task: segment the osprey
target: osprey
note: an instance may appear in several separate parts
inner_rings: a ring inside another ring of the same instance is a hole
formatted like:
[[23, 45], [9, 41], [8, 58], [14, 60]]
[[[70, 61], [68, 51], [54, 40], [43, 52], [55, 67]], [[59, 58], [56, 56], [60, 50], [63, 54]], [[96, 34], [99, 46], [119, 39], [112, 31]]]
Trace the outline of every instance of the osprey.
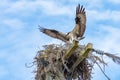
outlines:
[[75, 24], [76, 22], [74, 29], [66, 34], [63, 33], [53, 29], [48, 29], [41, 27], [39, 27], [39, 30], [44, 33], [47, 34], [47, 35], [52, 37], [55, 38], [59, 39], [67, 43], [68, 42], [72, 43], [74, 40], [77, 41], [78, 41], [84, 38], [83, 36], [86, 28], [86, 18], [85, 7], [84, 9], [82, 5], [81, 7], [79, 3], [78, 6], [76, 8], [76, 13]]

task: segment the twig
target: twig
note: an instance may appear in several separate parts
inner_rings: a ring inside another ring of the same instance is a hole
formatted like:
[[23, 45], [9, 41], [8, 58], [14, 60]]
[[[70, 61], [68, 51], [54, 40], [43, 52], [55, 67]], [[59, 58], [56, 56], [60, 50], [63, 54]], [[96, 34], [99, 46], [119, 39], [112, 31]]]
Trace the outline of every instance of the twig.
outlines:
[[111, 80], [105, 73], [101, 67], [97, 62], [95, 62], [102, 72], [108, 80]]

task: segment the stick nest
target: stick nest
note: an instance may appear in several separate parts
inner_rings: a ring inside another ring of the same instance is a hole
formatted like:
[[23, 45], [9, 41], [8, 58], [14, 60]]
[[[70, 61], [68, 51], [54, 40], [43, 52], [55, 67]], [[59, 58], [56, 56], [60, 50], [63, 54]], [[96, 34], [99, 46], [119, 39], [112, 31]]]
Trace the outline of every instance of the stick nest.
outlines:
[[43, 48], [44, 48], [43, 50], [39, 50], [38, 53], [35, 58], [35, 62], [37, 63], [37, 68], [36, 73], [35, 80], [70, 80], [74, 79], [83, 80], [91, 80], [91, 75], [92, 69], [94, 64], [98, 61], [103, 64], [106, 64], [103, 60], [96, 56], [91, 54], [93, 52], [90, 52], [89, 56], [85, 58], [80, 62], [78, 66], [73, 69], [69, 72], [64, 65], [66, 65], [68, 69], [70, 69], [78, 57], [79, 52], [85, 48], [85, 46], [83, 45], [79, 45], [77, 49], [73, 52], [72, 56], [69, 57], [65, 62], [65, 63], [62, 62], [63, 58], [64, 55], [71, 46], [71, 45], [66, 44], [62, 45], [56, 44], [52, 44], [48, 45], [44, 45]]

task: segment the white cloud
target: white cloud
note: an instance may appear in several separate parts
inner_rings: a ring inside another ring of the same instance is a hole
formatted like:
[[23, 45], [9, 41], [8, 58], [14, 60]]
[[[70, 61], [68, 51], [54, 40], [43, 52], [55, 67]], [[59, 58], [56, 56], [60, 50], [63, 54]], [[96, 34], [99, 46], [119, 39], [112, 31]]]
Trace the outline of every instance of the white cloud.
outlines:
[[33, 1], [21, 0], [22, 1], [8, 2], [9, 3], [5, 2], [4, 5], [5, 6], [9, 6], [7, 7], [6, 8], [3, 12], [6, 13], [14, 13], [18, 14], [19, 12], [20, 15], [23, 14], [29, 15], [30, 12], [33, 13], [39, 10], [44, 12], [45, 14], [52, 15], [70, 15], [74, 13], [71, 13], [71, 9], [72, 7], [71, 6], [67, 6], [63, 5], [58, 2], [52, 1], [50, 1], [46, 0], [48, 1], [40, 0], [42, 1], [37, 0]]
[[69, 7], [67, 6], [58, 4], [58, 2], [54, 3], [56, 2], [48, 1], [40, 1], [40, 4], [43, 8], [43, 10], [45, 13], [51, 15], [49, 14], [54, 15], [71, 15], [72, 13], [71, 14], [71, 10], [72, 6], [71, 9], [69, 5]]
[[101, 0], [90, 0], [92, 1], [87, 0], [88, 8], [91, 9], [98, 9], [103, 7], [103, 1]]
[[7, 6], [9, 2], [8, 0], [0, 0], [1, 1], [0, 5], [0, 9], [3, 8], [9, 7]]
[[10, 1], [6, 2], [7, 3], [3, 6], [8, 6], [2, 11], [6, 14], [10, 13], [13, 14], [26, 15], [26, 16], [29, 15], [30, 12], [32, 12], [36, 11], [37, 8], [35, 7], [38, 7], [37, 3], [34, 1], [29, 1], [23, 0], [25, 1], [22, 0], [20, 1], [13, 1], [15, 2]]
[[[119, 28], [117, 28], [109, 26], [105, 26], [103, 25], [101, 26], [103, 31], [107, 31], [108, 32], [107, 36], [105, 33], [105, 38], [101, 41], [104, 41], [100, 44], [103, 45], [104, 49], [108, 51], [110, 51], [114, 53], [115, 52], [116, 53], [120, 52], [119, 48], [120, 46], [120, 42], [119, 44], [120, 38], [120, 34], [119, 36], [120, 30]], [[104, 35], [104, 34], [103, 33], [103, 35]]]
[[6, 26], [7, 26], [13, 29], [20, 29], [24, 27], [25, 23], [20, 20], [16, 18], [17, 19], [5, 19], [1, 22]]
[[119, 5], [120, 4], [120, 0], [108, 0], [106, 1], [113, 3], [111, 4], [115, 3], [113, 4], [118, 4]]
[[107, 10], [102, 12], [97, 10], [89, 10], [88, 9], [87, 14], [90, 20], [91, 19], [95, 21], [98, 20], [96, 21], [103, 20], [105, 20], [103, 21], [108, 20], [118, 22], [120, 21], [120, 11], [115, 11]]

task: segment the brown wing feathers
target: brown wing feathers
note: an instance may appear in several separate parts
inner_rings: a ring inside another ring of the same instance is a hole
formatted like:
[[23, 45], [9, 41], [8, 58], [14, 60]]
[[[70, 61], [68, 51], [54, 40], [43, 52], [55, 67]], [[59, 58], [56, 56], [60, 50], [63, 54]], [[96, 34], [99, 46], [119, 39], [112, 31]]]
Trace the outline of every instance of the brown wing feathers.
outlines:
[[[81, 7], [79, 3], [78, 6], [76, 8], [76, 15], [75, 22], [76, 20], [76, 25], [72, 32], [74, 34], [76, 34], [76, 36], [81, 37], [83, 37], [83, 35], [85, 31], [86, 25], [86, 21], [85, 8], [84, 9], [82, 5]], [[39, 30], [47, 35], [52, 37], [55, 38], [59, 39], [65, 42], [69, 41], [69, 38], [73, 36], [68, 37], [67, 35], [60, 32], [56, 30], [52, 29], [47, 29], [39, 26]]]
[[81, 20], [84, 16], [85, 20], [86, 20], [85, 8], [83, 8], [83, 4], [80, 8], [80, 3], [76, 8], [76, 19], [75, 17], [76, 23], [80, 23], [80, 18]]
[[41, 27], [39, 27], [39, 30], [44, 33], [52, 37], [56, 38], [57, 34], [59, 34], [59, 32], [55, 30], [48, 29]]
[[66, 35], [56, 30], [52, 29], [48, 29], [41, 27], [39, 27], [39, 30], [47, 35], [52, 37], [55, 38], [59, 39], [65, 42], [67, 42], [69, 40]]
[[76, 20], [76, 25], [79, 25], [76, 27], [80, 26], [79, 27], [78, 31], [79, 29], [78, 33], [79, 31], [79, 36], [82, 37], [85, 31], [86, 27], [86, 20], [85, 7], [84, 9], [82, 5], [81, 7], [79, 3], [78, 6], [76, 8], [76, 15], [75, 22]]

